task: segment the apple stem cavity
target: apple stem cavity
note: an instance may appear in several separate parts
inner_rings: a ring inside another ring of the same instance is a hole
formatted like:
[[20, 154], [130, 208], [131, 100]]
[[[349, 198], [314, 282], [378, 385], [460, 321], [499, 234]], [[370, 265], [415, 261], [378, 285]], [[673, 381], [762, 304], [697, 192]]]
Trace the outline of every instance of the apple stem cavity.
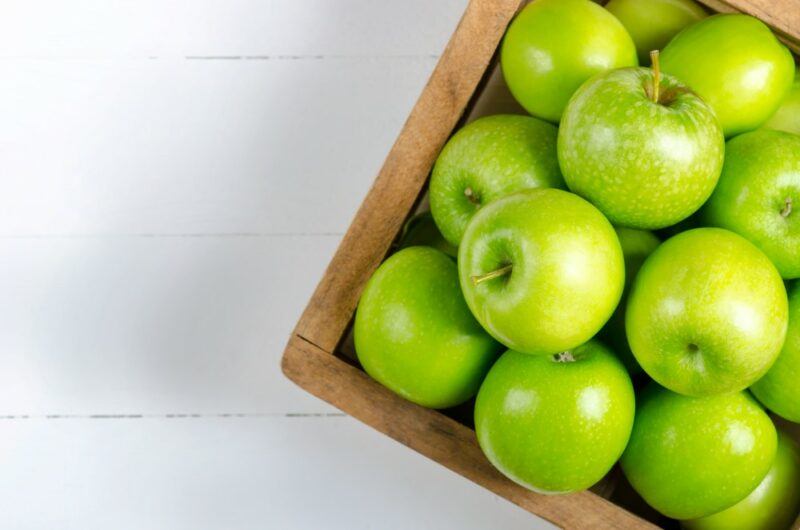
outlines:
[[788, 217], [792, 212], [792, 200], [790, 197], [786, 197], [784, 204], [784, 207], [780, 213], [780, 215], [784, 218], [788, 218]]
[[512, 269], [512, 265], [510, 264], [484, 274], [478, 275], [473, 275], [471, 278], [474, 285], [478, 285], [483, 282], [499, 277], [506, 275], [511, 273]]
[[467, 187], [464, 191], [464, 195], [468, 198], [469, 201], [475, 205], [480, 205], [480, 202], [471, 187]]
[[557, 353], [553, 355], [553, 361], [560, 363], [575, 362], [575, 357], [571, 351], [562, 351], [564, 352]]
[[653, 81], [652, 90], [650, 95], [653, 102], [656, 103], [660, 103], [660, 92], [661, 76], [659, 56], [659, 50], [652, 50], [650, 53], [651, 62], [653, 73]]

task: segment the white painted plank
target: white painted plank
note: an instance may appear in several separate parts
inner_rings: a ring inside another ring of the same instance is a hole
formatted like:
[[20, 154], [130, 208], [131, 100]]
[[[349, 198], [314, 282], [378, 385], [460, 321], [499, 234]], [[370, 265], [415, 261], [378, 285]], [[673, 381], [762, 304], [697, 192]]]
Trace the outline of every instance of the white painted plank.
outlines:
[[537, 529], [554, 528], [517, 507], [347, 417], [310, 418], [228, 418], [96, 420], [0, 420], [0, 485], [3, 526], [20, 530], [48, 528], [87, 530], [114, 528], [118, 530], [247, 529], [427, 529], [456, 528], [489, 529]]
[[333, 408], [295, 387], [281, 374], [278, 361], [294, 324], [339, 242], [339, 236], [289, 237], [183, 238], [74, 238], [0, 239], [0, 395], [0, 415], [90, 414], [331, 412]]
[[166, 233], [170, 234], [245, 233], [344, 233], [433, 67], [435, 59], [399, 58], [391, 59], [341, 58], [325, 60], [244, 61], [136, 60], [98, 61], [0, 61], [0, 168], [0, 235]]
[[[467, 0], [376, 2], [372, 0], [216, 0], [160, 2], [153, 0], [6, 0], [0, 24], [0, 271], [0, 423], [0, 508], [4, 527], [76, 529], [423, 528], [545, 528], [537, 519], [297, 390], [279, 373], [278, 360], [288, 334], [458, 20]], [[131, 419], [89, 419], [122, 414]], [[287, 417], [285, 413], [310, 413], [318, 416]]]
[[351, 55], [366, 56], [439, 54], [466, 6], [468, 0], [406, 0], [402, 2], [377, 2], [373, 0], [233, 0], [181, 0], [165, 2], [157, 0], [78, 0], [67, 2], [59, 0], [4, 0], [0, 21], [0, 57], [128, 57], [204, 55], [224, 56], [255, 55]]

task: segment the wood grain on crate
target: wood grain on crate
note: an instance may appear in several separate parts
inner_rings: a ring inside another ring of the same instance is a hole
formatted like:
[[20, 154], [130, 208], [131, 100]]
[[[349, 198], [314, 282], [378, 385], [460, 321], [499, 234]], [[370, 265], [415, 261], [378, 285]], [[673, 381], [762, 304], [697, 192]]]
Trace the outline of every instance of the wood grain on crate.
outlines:
[[800, 53], [800, 0], [698, 0], [714, 11], [725, 13], [741, 12], [757, 17], [769, 25], [780, 37], [786, 45], [796, 53]]
[[431, 77], [410, 115], [360, 209], [297, 325], [296, 333], [330, 353], [336, 347], [352, 315], [365, 282], [385, 256], [422, 189], [434, 160], [451, 133], [483, 76], [508, 23], [519, 5], [519, 0], [477, 0], [470, 3]]
[[[497, 47], [508, 24], [518, 8], [526, 3], [518, 0], [472, 0], [431, 77], [390, 152], [381, 170], [289, 340], [282, 362], [284, 373], [300, 386], [387, 435], [526, 509], [565, 528], [652, 528], [652, 524], [589, 491], [565, 496], [546, 496], [533, 493], [504, 478], [482, 455], [473, 430], [438, 412], [417, 406], [401, 398], [368, 377], [365, 373], [334, 354], [345, 336], [363, 286], [389, 251], [403, 224], [419, 199], [436, 156], [464, 114], [472, 109], [476, 94], [491, 72]], [[800, 0], [702, 0], [708, 7], [721, 12], [739, 11], [757, 16], [778, 30], [784, 40], [795, 46], [800, 40]], [[800, 519], [793, 528], [800, 529]]]

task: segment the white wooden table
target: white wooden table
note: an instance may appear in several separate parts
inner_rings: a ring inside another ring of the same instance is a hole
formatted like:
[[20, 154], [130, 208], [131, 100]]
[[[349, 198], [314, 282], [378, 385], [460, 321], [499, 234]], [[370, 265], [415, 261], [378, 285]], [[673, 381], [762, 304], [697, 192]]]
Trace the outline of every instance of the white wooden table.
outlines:
[[476, 528], [544, 528], [546, 524], [303, 393], [282, 377], [277, 363], [285, 340], [459, 18], [466, 0], [173, 0], [4, 0], [0, 12], [0, 473], [0, 527], [17, 529]]

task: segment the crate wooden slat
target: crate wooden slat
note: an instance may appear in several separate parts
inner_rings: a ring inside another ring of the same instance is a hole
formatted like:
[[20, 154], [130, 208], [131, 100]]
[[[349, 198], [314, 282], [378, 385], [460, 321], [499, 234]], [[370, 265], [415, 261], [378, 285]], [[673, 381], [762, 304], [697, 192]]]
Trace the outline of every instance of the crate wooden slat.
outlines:
[[759, 18], [770, 26], [786, 45], [796, 54], [800, 53], [800, 33], [797, 28], [800, 28], [800, 2], [796, 0], [697, 0], [714, 11], [728, 13], [734, 13], [739, 12], [751, 15]]
[[451, 133], [478, 85], [511, 18], [519, 5], [519, 0], [483, 0], [471, 2], [390, 152], [377, 178], [361, 206], [318, 287], [296, 327], [296, 334], [330, 352], [341, 338], [354, 310], [364, 283], [382, 260], [418, 197], [436, 157]]
[[[531, 512], [565, 528], [656, 528], [653, 524], [590, 491], [563, 496], [546, 496], [531, 492], [506, 479], [493, 468], [481, 453], [473, 430], [439, 412], [419, 407], [390, 392], [336, 353], [348, 331], [360, 295], [365, 283], [390, 250], [404, 222], [413, 211], [423, 192], [430, 171], [439, 152], [464, 115], [469, 112], [496, 60], [496, 50], [507, 27], [517, 10], [527, 2], [516, 0], [471, 0], [437, 65], [289, 340], [282, 361], [283, 372], [301, 387], [396, 440]], [[772, 26], [793, 49], [800, 49], [800, 0], [700, 0], [714, 11], [742, 12], [757, 16]], [[800, 530], [800, 518], [793, 528]]]
[[749, 14], [760, 19], [782, 34], [791, 37], [798, 38], [798, 28], [800, 28], [800, 3], [796, 0], [724, 0], [729, 6], [741, 12]]
[[421, 407], [398, 397], [386, 388], [376, 383], [365, 373], [299, 337], [292, 337], [283, 360], [283, 369], [297, 384], [312, 391], [354, 417], [413, 449], [526, 509], [561, 526], [572, 528], [625, 528], [637, 529], [654, 528], [652, 525], [597, 495], [588, 491], [566, 496], [548, 496], [535, 494], [508, 480], [495, 470], [482, 454], [473, 431], [439, 412]]

